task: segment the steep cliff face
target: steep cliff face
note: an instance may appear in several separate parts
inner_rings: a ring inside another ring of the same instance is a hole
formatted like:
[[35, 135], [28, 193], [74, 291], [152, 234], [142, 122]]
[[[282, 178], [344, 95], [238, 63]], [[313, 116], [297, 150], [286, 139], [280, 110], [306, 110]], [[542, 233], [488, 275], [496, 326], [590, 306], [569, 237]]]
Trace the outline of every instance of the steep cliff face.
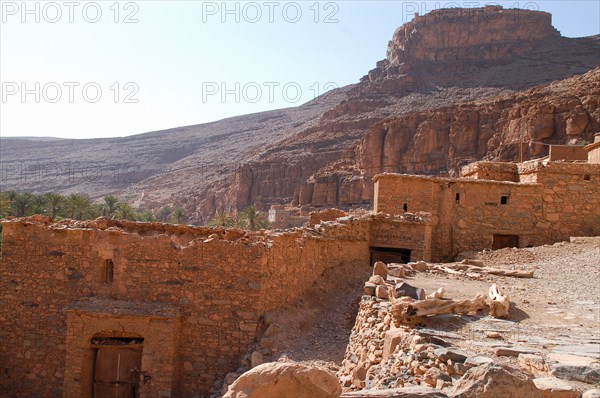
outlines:
[[[525, 160], [548, 155], [549, 144], [573, 144], [592, 141], [594, 133], [600, 131], [600, 67], [585, 74], [515, 94], [502, 96], [493, 100], [479, 101], [429, 111], [412, 113], [375, 124], [361, 141], [353, 149], [356, 162], [337, 162], [320, 171], [300, 189], [299, 205], [328, 206], [347, 206], [370, 202], [373, 194], [371, 176], [383, 172], [395, 172], [413, 174], [444, 174], [457, 175], [460, 167], [473, 161], [483, 159], [507, 161]], [[352, 192], [353, 201], [340, 194], [336, 196], [335, 192]]]
[[416, 15], [414, 19], [397, 29], [388, 45], [386, 62], [390, 66], [396, 66], [424, 62], [447, 63], [496, 60], [527, 54], [537, 47], [539, 41], [560, 37], [559, 32], [552, 26], [550, 13], [515, 9], [504, 9], [495, 5], [482, 8], [452, 8], [436, 10], [422, 16]]

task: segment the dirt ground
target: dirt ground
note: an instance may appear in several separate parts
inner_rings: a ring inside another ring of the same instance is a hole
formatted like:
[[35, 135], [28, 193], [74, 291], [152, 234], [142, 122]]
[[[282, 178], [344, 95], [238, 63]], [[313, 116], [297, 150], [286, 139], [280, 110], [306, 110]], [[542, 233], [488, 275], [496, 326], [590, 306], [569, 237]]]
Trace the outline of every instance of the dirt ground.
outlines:
[[[569, 241], [539, 247], [518, 249], [512, 248], [476, 253], [463, 253], [462, 257], [482, 260], [485, 266], [508, 269], [534, 270], [534, 278], [530, 279], [487, 275], [478, 280], [447, 274], [421, 273], [405, 279], [408, 283], [423, 288], [429, 293], [443, 286], [447, 298], [458, 299], [473, 298], [478, 292], [487, 295], [490, 284], [496, 283], [501, 293], [509, 295], [512, 303], [510, 320], [494, 320], [484, 314], [469, 316], [448, 315], [431, 318], [425, 327], [436, 331], [467, 351], [492, 356], [495, 347], [504, 345], [526, 347], [546, 352], [568, 353], [600, 359], [600, 237], [592, 238], [574, 238]], [[276, 343], [277, 356], [297, 361], [323, 365], [335, 370], [342, 361], [356, 314], [364, 283], [370, 275], [370, 267], [338, 267], [326, 271], [323, 276], [297, 305], [278, 315], [276, 319], [285, 332], [280, 334]], [[488, 338], [486, 333], [490, 331], [498, 331], [500, 338]], [[517, 359], [508, 357], [500, 360], [510, 362]]]

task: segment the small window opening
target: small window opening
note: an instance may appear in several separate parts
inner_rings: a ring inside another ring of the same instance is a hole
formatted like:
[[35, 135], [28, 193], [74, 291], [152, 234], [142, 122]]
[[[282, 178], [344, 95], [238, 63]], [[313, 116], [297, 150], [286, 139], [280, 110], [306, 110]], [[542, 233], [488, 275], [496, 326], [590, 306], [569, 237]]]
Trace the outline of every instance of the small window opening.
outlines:
[[500, 204], [503, 205], [507, 205], [508, 203], [508, 196], [503, 195], [502, 197], [501, 195], [501, 199]]
[[111, 259], [107, 259], [106, 261], [105, 259], [104, 276], [104, 282], [107, 283], [113, 283], [114, 271], [114, 264], [112, 260]]
[[590, 180], [590, 176], [589, 174], [585, 174], [583, 177], [583, 180], [588, 181]]
[[404, 212], [407, 212], [408, 211], [408, 207], [407, 203], [404, 203], [403, 208]]
[[460, 193], [456, 193], [455, 196], [455, 201], [457, 204], [460, 203]]

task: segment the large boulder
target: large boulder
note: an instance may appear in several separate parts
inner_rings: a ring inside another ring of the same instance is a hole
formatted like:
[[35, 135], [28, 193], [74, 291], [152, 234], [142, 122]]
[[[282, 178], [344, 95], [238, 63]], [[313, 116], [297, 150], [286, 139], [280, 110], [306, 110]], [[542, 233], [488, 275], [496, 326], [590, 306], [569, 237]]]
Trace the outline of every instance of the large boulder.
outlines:
[[325, 369], [294, 363], [273, 362], [260, 365], [243, 374], [230, 386], [228, 391], [223, 398], [272, 398], [287, 397], [310, 398], [339, 398], [342, 392], [341, 387], [335, 374]]
[[469, 369], [462, 378], [455, 383], [450, 396], [464, 398], [493, 398], [508, 397], [531, 398], [541, 398], [541, 394], [529, 376], [521, 371], [507, 366], [490, 363]]

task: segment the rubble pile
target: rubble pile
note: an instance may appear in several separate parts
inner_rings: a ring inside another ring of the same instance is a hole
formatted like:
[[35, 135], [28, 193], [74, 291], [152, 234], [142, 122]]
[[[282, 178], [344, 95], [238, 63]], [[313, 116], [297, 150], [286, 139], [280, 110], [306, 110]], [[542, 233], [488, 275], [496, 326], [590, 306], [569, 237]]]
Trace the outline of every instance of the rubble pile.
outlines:
[[[451, 337], [445, 338], [444, 333], [431, 333], [430, 329], [423, 327], [430, 316], [444, 314], [471, 314], [478, 312], [483, 317], [489, 309], [489, 316], [495, 318], [506, 318], [510, 316], [508, 295], [501, 294], [496, 284], [491, 285], [487, 297], [480, 293], [472, 300], [454, 300], [444, 297], [444, 290], [440, 289], [428, 295], [424, 290], [410, 285], [401, 279], [416, 272], [431, 270], [437, 267], [424, 262], [386, 265], [378, 261], [373, 267], [373, 276], [365, 283], [364, 292], [344, 360], [338, 375], [345, 392], [343, 396], [354, 397], [378, 396], [375, 392], [394, 391], [399, 393], [408, 388], [421, 388], [426, 396], [494, 397], [499, 396], [542, 397], [582, 397], [581, 392], [572, 385], [560, 379], [575, 380], [560, 376], [560, 372], [552, 372], [541, 356], [517, 350], [514, 354], [504, 353], [499, 349], [491, 356], [463, 349], [454, 345]], [[587, 373], [596, 375], [596, 366], [588, 364]], [[509, 356], [518, 357], [518, 365], [506, 360]], [[472, 265], [464, 264], [481, 268], [481, 264]], [[510, 276], [521, 277], [519, 273]]]

